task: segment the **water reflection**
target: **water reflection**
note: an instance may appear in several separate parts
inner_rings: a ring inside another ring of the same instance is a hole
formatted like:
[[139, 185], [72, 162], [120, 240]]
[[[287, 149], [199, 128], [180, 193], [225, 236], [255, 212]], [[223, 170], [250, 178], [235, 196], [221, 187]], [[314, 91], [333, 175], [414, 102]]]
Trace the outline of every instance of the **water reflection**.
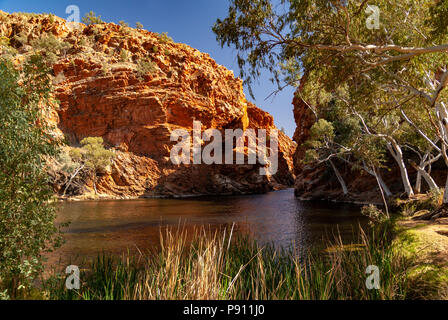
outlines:
[[305, 249], [322, 244], [322, 239], [336, 232], [336, 227], [347, 241], [353, 238], [359, 223], [364, 224], [365, 220], [360, 217], [359, 208], [355, 206], [324, 203], [303, 202], [295, 198], [291, 189], [260, 195], [225, 197], [215, 197], [180, 199], [146, 199], [126, 201], [98, 201], [63, 203], [59, 212], [57, 222], [71, 222], [68, 228], [64, 229], [67, 243], [50, 256], [51, 262], [94, 257], [100, 252], [120, 254], [139, 249], [141, 250], [157, 247], [161, 227], [168, 226], [176, 227], [181, 225], [188, 229], [200, 226], [209, 226], [216, 228], [231, 227], [235, 222], [235, 233], [249, 235], [262, 244], [273, 243], [277, 246], [286, 247], [293, 245]]

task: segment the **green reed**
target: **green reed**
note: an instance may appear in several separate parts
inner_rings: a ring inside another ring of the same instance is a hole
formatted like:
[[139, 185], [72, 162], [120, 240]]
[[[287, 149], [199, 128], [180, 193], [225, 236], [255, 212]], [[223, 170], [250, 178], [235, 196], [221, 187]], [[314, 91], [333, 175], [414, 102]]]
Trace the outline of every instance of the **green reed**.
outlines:
[[[399, 249], [392, 245], [390, 226], [369, 230], [369, 236], [361, 229], [356, 246], [345, 246], [339, 236], [330, 245], [330, 250], [312, 250], [300, 253], [300, 248], [278, 249], [272, 245], [260, 246], [254, 241], [246, 237], [232, 237], [232, 232], [221, 232], [202, 229], [194, 231], [192, 242], [185, 230], [167, 230], [160, 235], [161, 243], [159, 250], [120, 257], [103, 254], [89, 264], [85, 270], [81, 272], [81, 289], [70, 291], [64, 288], [65, 275], [54, 276], [44, 283], [50, 299], [91, 299], [95, 300], [150, 299], [265, 299], [269, 300], [312, 299], [405, 299], [409, 288], [406, 273], [412, 262], [403, 257]], [[373, 264], [379, 267], [381, 288], [377, 290], [368, 290], [366, 286], [366, 267]]]

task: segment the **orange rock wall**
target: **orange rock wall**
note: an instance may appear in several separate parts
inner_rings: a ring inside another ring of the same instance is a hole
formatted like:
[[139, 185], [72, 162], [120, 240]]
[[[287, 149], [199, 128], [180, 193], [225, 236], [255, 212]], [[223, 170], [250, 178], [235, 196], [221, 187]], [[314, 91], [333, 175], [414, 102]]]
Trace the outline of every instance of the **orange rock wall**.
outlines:
[[[11, 39], [26, 37], [26, 43], [14, 43], [20, 54], [25, 56], [32, 51], [33, 40], [52, 34], [67, 47], [58, 54], [57, 61], [52, 65], [56, 97], [60, 102], [58, 126], [74, 146], [85, 137], [98, 136], [103, 137], [107, 147], [115, 149], [117, 154], [111, 167], [99, 177], [98, 192], [115, 197], [170, 196], [208, 194], [231, 194], [263, 192], [293, 184], [292, 161], [295, 145], [288, 137], [280, 133], [279, 152], [279, 172], [273, 176], [259, 176], [259, 165], [173, 165], [169, 159], [170, 151], [174, 143], [170, 141], [171, 132], [176, 129], [192, 130], [193, 120], [201, 121], [204, 130], [208, 128], [226, 129], [235, 128], [275, 129], [274, 121], [271, 115], [248, 103], [243, 92], [242, 81], [234, 76], [232, 72], [219, 65], [208, 55], [183, 44], [175, 43], [152, 32], [108, 24], [86, 26], [81, 24], [76, 28], [58, 17], [39, 16], [29, 17], [13, 14], [2, 18], [0, 34]], [[86, 180], [86, 191], [91, 190], [91, 184]]]

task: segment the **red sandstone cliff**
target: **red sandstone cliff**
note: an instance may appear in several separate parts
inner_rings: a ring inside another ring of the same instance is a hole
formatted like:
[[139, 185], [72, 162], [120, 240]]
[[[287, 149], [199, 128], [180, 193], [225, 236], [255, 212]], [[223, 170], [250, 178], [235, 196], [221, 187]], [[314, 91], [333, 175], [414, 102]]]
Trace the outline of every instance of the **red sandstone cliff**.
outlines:
[[[183, 44], [175, 43], [163, 36], [151, 32], [110, 24], [72, 26], [55, 16], [14, 14], [1, 13], [0, 35], [9, 39], [11, 46], [18, 50], [14, 58], [19, 61], [36, 49], [36, 39], [55, 37], [60, 49], [40, 51], [52, 64], [56, 98], [61, 102], [55, 121], [72, 145], [77, 145], [82, 138], [101, 135], [108, 147], [117, 151], [112, 166], [99, 176], [98, 193], [116, 197], [165, 196], [211, 194], [234, 194], [262, 192], [291, 185], [294, 181], [292, 156], [296, 145], [287, 137], [279, 132], [279, 170], [274, 176], [260, 176], [259, 165], [173, 165], [170, 160], [170, 151], [174, 144], [170, 139], [171, 132], [179, 128], [191, 131], [194, 120], [202, 121], [203, 129], [214, 128], [222, 130], [232, 128], [275, 129], [272, 116], [247, 102], [243, 92], [242, 81], [234, 76], [232, 72], [219, 65], [208, 55]], [[91, 190], [91, 183], [86, 179], [83, 192]], [[55, 183], [56, 190], [64, 187]]]

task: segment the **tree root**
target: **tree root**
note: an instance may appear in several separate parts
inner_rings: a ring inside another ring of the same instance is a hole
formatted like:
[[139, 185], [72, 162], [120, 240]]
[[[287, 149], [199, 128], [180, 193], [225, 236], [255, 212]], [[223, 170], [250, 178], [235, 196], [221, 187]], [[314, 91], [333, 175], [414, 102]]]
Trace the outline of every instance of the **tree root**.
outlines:
[[429, 212], [420, 216], [413, 218], [413, 220], [426, 220], [426, 221], [439, 219], [440, 218], [448, 217], [448, 204], [444, 204], [439, 208], [435, 210]]

